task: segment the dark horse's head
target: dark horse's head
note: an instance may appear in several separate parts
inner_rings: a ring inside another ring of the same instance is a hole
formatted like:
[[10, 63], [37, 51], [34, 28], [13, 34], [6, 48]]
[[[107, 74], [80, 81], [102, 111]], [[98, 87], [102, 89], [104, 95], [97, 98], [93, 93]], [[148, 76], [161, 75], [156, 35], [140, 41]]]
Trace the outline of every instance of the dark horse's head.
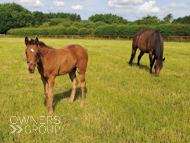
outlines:
[[164, 63], [165, 58], [163, 58], [163, 52], [164, 48], [163, 39], [161, 35], [158, 30], [156, 30], [154, 31], [155, 35], [155, 44], [154, 42], [155, 46], [154, 44], [155, 48], [155, 50], [156, 56], [155, 54], [156, 58], [155, 57], [156, 61], [156, 62], [154, 67], [156, 76], [159, 76], [159, 74], [163, 66], [163, 61]]
[[162, 59], [157, 59], [157, 60], [154, 67], [156, 76], [159, 76], [159, 74], [163, 66], [163, 62], [165, 59], [166, 58]]
[[25, 52], [28, 66], [29, 73], [34, 73], [35, 69], [36, 66], [39, 60], [39, 54], [38, 43], [38, 39], [37, 37], [34, 41], [32, 38], [29, 42], [29, 40], [26, 36], [25, 40], [26, 48]]

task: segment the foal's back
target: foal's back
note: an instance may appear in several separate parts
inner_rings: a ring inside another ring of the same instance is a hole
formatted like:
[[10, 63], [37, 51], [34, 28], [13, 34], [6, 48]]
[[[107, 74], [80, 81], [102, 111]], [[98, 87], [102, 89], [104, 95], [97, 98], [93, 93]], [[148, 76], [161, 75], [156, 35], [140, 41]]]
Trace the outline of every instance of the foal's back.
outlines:
[[73, 44], [75, 45], [69, 45], [65, 47], [58, 49], [56, 49], [57, 56], [58, 60], [57, 63], [59, 66], [59, 75], [62, 75], [68, 73], [74, 69], [75, 67], [78, 68], [82, 69], [86, 71], [86, 68], [88, 60], [88, 54], [86, 50], [81, 46], [77, 44]]

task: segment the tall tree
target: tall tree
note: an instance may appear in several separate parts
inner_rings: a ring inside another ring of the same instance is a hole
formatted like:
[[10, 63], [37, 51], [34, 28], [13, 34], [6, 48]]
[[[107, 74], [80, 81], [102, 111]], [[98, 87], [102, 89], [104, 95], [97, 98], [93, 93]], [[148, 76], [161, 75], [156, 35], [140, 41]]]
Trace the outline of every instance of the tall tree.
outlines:
[[163, 18], [164, 23], [171, 23], [173, 20], [173, 15], [172, 14], [168, 14], [167, 16]]
[[32, 13], [26, 9], [19, 5], [15, 3], [6, 3], [4, 4], [0, 4], [0, 20], [1, 18], [0, 25], [0, 33], [5, 33], [11, 28], [19, 28], [28, 26], [32, 25]]
[[47, 20], [48, 20], [46, 15], [41, 12], [37, 11], [36, 11], [32, 13], [33, 19], [33, 24], [36, 28], [37, 27], [41, 25], [45, 22], [47, 22]]

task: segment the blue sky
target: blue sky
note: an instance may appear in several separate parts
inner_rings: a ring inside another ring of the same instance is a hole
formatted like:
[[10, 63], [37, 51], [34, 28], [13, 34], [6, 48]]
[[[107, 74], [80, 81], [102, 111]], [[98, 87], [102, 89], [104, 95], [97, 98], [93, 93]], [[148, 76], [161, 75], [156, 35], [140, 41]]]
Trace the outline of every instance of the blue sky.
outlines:
[[70, 13], [76, 13], [81, 15], [82, 20], [86, 20], [91, 16], [97, 14], [105, 14], [110, 13], [115, 14], [119, 16], [121, 16], [130, 21], [134, 21], [148, 15], [155, 16], [156, 16], [160, 19], [163, 19], [166, 15], [170, 13], [172, 14], [174, 18], [184, 17], [185, 16], [189, 16], [190, 14], [190, 0], [136, 0], [0, 0], [0, 3], [6, 3], [10, 2], [10, 3], [14, 2], [21, 5], [25, 8], [33, 12], [34, 11], [42, 11], [43, 13], [47, 13], [51, 12], [55, 13], [59, 12]]

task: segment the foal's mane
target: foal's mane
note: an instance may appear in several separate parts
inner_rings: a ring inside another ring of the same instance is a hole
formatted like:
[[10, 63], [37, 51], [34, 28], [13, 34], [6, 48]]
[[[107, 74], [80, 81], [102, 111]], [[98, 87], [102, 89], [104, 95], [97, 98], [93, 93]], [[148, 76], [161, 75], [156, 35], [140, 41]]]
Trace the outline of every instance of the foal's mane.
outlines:
[[[38, 41], [38, 44], [43, 47], [50, 49], [54, 49], [51, 47], [46, 45], [44, 42]], [[36, 40], [31, 39], [29, 42], [30, 45], [35, 44], [36, 44]]]

